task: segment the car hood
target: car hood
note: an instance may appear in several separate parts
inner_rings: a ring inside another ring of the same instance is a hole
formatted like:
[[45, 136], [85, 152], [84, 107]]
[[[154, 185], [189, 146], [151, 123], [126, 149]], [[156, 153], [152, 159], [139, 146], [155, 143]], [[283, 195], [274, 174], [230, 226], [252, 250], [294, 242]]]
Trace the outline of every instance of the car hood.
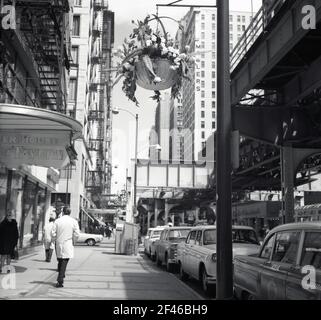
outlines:
[[[233, 255], [249, 255], [256, 254], [258, 253], [260, 249], [260, 245], [244, 243], [233, 243]], [[210, 245], [204, 246], [207, 248], [216, 252], [216, 244], [212, 244], [214, 245]]]

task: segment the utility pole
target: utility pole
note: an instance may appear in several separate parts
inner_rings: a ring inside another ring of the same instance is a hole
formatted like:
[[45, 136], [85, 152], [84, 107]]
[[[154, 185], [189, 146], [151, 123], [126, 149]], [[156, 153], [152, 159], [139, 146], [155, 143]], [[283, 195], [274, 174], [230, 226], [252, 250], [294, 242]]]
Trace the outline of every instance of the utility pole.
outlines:
[[232, 299], [233, 295], [232, 234], [231, 183], [231, 173], [232, 169], [231, 162], [231, 109], [230, 86], [230, 65], [229, 42], [229, 1], [223, 0], [217, 1], [217, 80], [217, 89], [218, 93], [217, 110], [217, 136], [216, 147], [214, 146], [214, 150], [216, 150], [217, 160], [216, 176], [217, 186], [216, 196], [217, 208], [217, 280], [216, 293], [217, 299]]

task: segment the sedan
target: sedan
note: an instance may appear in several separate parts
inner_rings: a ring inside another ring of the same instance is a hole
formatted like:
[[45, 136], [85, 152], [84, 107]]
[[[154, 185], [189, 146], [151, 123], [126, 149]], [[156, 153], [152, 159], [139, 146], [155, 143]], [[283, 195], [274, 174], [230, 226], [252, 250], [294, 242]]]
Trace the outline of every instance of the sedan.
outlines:
[[103, 238], [103, 236], [99, 234], [92, 234], [84, 233], [80, 233], [80, 234], [77, 240], [77, 244], [86, 244], [89, 246], [93, 246], [97, 243], [98, 243], [102, 242]]

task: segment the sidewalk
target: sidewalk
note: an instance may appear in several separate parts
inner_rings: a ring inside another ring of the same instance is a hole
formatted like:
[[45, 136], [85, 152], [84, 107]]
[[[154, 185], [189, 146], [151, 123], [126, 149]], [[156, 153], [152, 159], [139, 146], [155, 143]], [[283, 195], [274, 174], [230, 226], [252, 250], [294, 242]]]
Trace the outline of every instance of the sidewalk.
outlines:
[[[51, 263], [44, 262], [44, 248], [38, 248], [36, 253], [23, 257], [18, 261], [12, 264], [16, 269], [16, 274], [0, 274], [0, 299], [96, 299], [151, 300], [155, 299], [164, 300], [184, 299], [189, 300], [199, 300], [203, 298], [172, 274], [158, 268], [140, 252], [137, 256], [115, 255], [112, 241], [105, 240], [102, 245], [93, 247], [81, 246], [75, 246], [75, 258], [70, 261], [67, 270], [64, 288], [55, 288], [57, 274], [56, 270], [57, 264], [55, 253]], [[4, 289], [1, 282], [10, 276], [16, 276], [16, 289]]]

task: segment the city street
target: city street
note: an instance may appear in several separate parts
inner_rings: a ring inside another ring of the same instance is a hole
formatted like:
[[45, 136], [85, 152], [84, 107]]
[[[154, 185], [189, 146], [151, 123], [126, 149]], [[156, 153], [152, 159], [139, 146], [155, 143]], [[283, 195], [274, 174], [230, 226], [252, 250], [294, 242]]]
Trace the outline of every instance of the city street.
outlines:
[[[34, 254], [22, 257], [12, 263], [16, 270], [16, 289], [6, 289], [0, 288], [0, 299], [100, 299], [112, 300], [116, 299], [155, 300], [201, 300], [202, 298], [199, 294], [182, 282], [176, 276], [157, 267], [141, 253], [136, 256], [115, 255], [112, 240], [105, 240], [101, 245], [92, 247], [86, 246], [75, 246], [75, 258], [70, 261], [67, 270], [64, 288], [54, 288], [57, 275], [55, 253], [51, 263], [44, 262], [44, 252], [40, 246]], [[3, 278], [9, 276], [5, 274], [1, 274], [0, 283], [3, 283]]]

